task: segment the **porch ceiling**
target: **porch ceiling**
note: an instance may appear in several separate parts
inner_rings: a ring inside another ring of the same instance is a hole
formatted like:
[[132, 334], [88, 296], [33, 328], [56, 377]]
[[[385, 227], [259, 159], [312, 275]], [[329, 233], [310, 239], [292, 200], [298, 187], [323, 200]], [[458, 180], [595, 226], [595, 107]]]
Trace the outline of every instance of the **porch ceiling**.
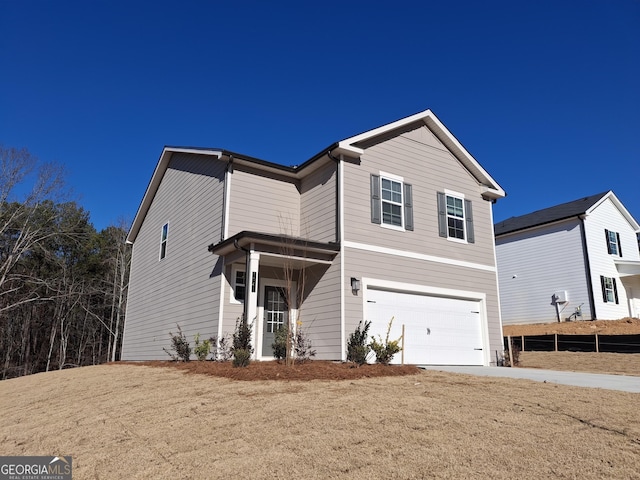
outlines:
[[616, 266], [620, 277], [640, 276], [640, 261], [620, 260], [614, 262]]

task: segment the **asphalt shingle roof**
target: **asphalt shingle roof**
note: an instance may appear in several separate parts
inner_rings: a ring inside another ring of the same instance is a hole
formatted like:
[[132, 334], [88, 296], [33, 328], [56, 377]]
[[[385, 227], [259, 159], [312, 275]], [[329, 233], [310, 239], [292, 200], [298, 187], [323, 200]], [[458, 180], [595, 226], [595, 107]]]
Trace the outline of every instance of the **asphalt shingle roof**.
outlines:
[[505, 220], [494, 225], [495, 237], [505, 234], [573, 217], [583, 214], [610, 191], [607, 191], [576, 200], [537, 211], [517, 217], [512, 217]]

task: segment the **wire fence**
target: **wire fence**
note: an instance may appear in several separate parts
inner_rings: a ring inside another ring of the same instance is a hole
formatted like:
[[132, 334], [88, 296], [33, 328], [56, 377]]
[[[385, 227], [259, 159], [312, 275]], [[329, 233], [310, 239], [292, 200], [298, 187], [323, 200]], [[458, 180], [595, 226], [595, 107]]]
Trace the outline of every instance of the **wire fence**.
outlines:
[[507, 350], [509, 338], [511, 338], [512, 346], [522, 351], [564, 351], [587, 352], [626, 353], [640, 353], [640, 335], [602, 335], [598, 334], [586, 335], [573, 335], [552, 334], [548, 335], [524, 336], [518, 336], [504, 337], [504, 342], [505, 350]]

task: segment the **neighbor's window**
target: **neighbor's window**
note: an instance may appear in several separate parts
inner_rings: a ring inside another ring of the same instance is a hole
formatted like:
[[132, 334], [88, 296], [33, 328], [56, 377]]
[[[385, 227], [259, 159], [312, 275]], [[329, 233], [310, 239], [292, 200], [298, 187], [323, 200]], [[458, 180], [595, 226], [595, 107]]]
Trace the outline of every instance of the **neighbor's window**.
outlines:
[[601, 276], [601, 284], [602, 288], [603, 300], [606, 303], [614, 303], [618, 304], [618, 298], [616, 282], [615, 278]]
[[246, 275], [245, 271], [240, 270], [236, 270], [234, 277], [234, 299], [242, 303], [245, 299], [246, 285]]
[[166, 256], [167, 249], [168, 231], [168, 223], [165, 223], [162, 228], [161, 236], [160, 255], [160, 259], [164, 259]]
[[621, 246], [619, 233], [605, 229], [605, 233], [607, 244], [608, 253], [613, 255], [622, 256]]

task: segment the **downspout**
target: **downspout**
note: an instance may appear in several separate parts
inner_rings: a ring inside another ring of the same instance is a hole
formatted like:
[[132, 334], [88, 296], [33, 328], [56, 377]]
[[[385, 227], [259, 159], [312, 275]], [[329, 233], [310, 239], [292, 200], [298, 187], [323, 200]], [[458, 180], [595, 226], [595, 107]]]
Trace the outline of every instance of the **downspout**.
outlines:
[[591, 316], [591, 320], [597, 319], [596, 308], [594, 297], [593, 286], [590, 263], [589, 254], [587, 246], [584, 218], [583, 216], [579, 216], [580, 221], [582, 245], [584, 257], [586, 274], [587, 278], [588, 293], [589, 301], [591, 306], [590, 310]]
[[341, 236], [340, 225], [340, 214], [339, 216], [340, 208], [340, 178], [339, 174], [340, 168], [340, 159], [336, 158], [331, 154], [331, 150], [327, 150], [327, 156], [336, 163], [336, 169], [335, 196], [336, 200], [335, 217], [335, 242], [339, 244]]

